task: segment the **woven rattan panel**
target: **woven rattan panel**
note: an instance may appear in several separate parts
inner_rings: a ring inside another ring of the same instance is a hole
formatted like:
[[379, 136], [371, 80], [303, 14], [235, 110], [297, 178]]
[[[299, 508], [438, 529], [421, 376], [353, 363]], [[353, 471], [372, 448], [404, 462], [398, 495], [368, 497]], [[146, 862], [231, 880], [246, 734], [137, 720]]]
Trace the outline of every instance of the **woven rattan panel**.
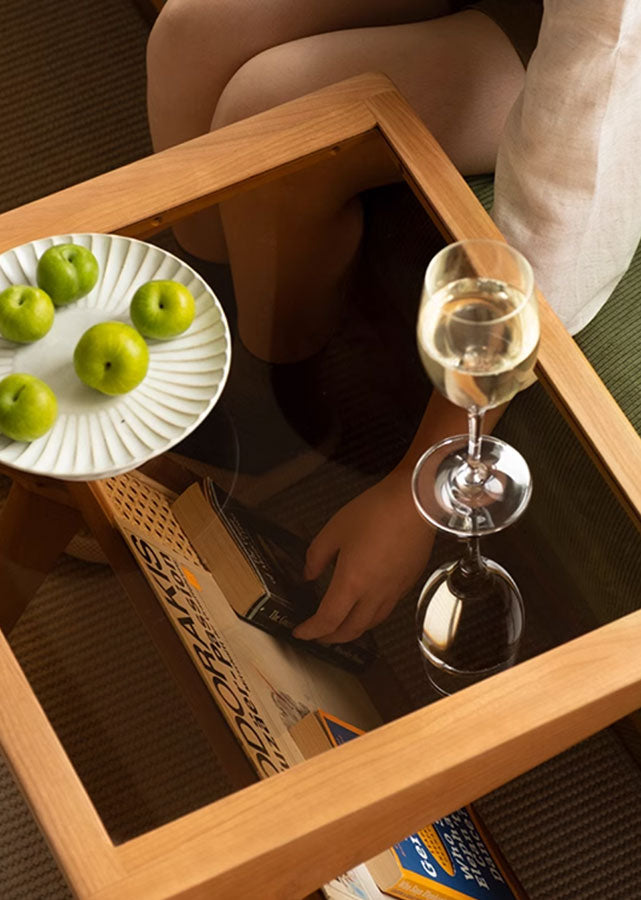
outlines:
[[198, 565], [203, 565], [171, 511], [171, 504], [176, 495], [169, 490], [134, 471], [103, 481], [105, 495], [108, 499], [114, 514], [123, 518], [130, 524], [144, 530], [152, 537], [160, 540], [172, 550]]

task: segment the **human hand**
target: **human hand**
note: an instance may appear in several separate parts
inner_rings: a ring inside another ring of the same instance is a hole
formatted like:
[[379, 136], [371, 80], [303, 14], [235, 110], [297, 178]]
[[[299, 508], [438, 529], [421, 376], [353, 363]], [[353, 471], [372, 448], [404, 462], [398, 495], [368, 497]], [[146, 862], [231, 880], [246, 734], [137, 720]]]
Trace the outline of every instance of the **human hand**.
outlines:
[[307, 552], [305, 578], [316, 579], [335, 558], [336, 564], [331, 582], [316, 613], [296, 628], [293, 633], [295, 637], [303, 639], [319, 639], [327, 643], [340, 643], [352, 640], [385, 619], [398, 601], [415, 583], [428, 561], [435, 533], [420, 517], [413, 502], [407, 471], [395, 470], [381, 481], [342, 507], [328, 522], [310, 544]]

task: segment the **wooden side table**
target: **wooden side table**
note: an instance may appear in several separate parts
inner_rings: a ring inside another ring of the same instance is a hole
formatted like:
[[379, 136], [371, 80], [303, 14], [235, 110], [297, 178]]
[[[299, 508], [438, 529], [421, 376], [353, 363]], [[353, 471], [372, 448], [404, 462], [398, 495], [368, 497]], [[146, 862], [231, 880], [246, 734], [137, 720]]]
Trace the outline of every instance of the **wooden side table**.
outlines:
[[[0, 687], [6, 700], [0, 707], [0, 743], [76, 896], [101, 900], [253, 896], [259, 884], [261, 897], [300, 897], [423, 825], [481, 796], [637, 708], [641, 703], [640, 611], [388, 725], [260, 784], [256, 784], [119, 846], [112, 842], [5, 640], [0, 635]], [[106, 174], [0, 216], [0, 251], [49, 234], [97, 231], [149, 237], [192, 212], [367, 141], [385, 141], [402, 174], [447, 240], [475, 237], [501, 238], [499, 232], [416, 115], [385, 77], [366, 74]], [[3, 629], [9, 630], [83, 519], [94, 533], [127, 593], [148, 623], [161, 650], [219, 749], [225, 731], [203, 686], [167, 625], [159, 624], [155, 601], [113, 523], [115, 489], [135, 475], [90, 483], [65, 483], [5, 470], [15, 481], [0, 520], [0, 599]], [[540, 296], [542, 338], [537, 373], [637, 524], [641, 521], [641, 494], [635, 462], [641, 455], [641, 441], [555, 315]], [[233, 741], [229, 738], [229, 756], [239, 787], [251, 780], [242, 765], [231, 762]]]

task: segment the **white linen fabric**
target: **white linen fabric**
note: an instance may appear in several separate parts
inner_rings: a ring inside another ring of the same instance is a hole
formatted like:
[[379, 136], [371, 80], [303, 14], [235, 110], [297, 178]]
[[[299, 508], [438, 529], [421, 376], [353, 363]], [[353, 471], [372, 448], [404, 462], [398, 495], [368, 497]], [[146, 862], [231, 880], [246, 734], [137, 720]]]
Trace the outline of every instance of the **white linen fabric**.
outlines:
[[641, 238], [641, 0], [546, 0], [539, 40], [527, 69], [524, 88], [509, 115], [499, 149], [495, 179], [495, 196], [492, 216], [507, 240], [531, 261], [539, 288], [572, 335], [593, 319], [626, 270]]

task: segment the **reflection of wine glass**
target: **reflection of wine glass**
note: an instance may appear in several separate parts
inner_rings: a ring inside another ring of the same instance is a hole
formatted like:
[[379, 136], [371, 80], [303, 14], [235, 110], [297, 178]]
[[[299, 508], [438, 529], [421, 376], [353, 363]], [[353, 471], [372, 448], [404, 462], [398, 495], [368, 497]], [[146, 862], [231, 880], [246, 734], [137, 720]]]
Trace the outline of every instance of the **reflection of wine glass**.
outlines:
[[464, 553], [459, 560], [442, 565], [432, 573], [422, 590], [417, 607], [416, 618], [418, 641], [429, 680], [439, 693], [448, 694], [511, 666], [516, 658], [524, 622], [523, 605], [518, 588], [508, 573], [496, 563], [480, 556], [478, 536], [466, 539]]
[[447, 438], [429, 449], [418, 462], [413, 477], [413, 492], [421, 514], [436, 527], [461, 536], [497, 532], [514, 521], [527, 505], [531, 490], [530, 473], [523, 457], [501, 440], [480, 434], [484, 411], [506, 402], [531, 381], [539, 340], [539, 320], [531, 266], [520, 253], [503, 242], [487, 240], [468, 240], [446, 246], [431, 260], [426, 273], [417, 326], [418, 347], [424, 367], [437, 389], [453, 403], [467, 409], [469, 434]]

